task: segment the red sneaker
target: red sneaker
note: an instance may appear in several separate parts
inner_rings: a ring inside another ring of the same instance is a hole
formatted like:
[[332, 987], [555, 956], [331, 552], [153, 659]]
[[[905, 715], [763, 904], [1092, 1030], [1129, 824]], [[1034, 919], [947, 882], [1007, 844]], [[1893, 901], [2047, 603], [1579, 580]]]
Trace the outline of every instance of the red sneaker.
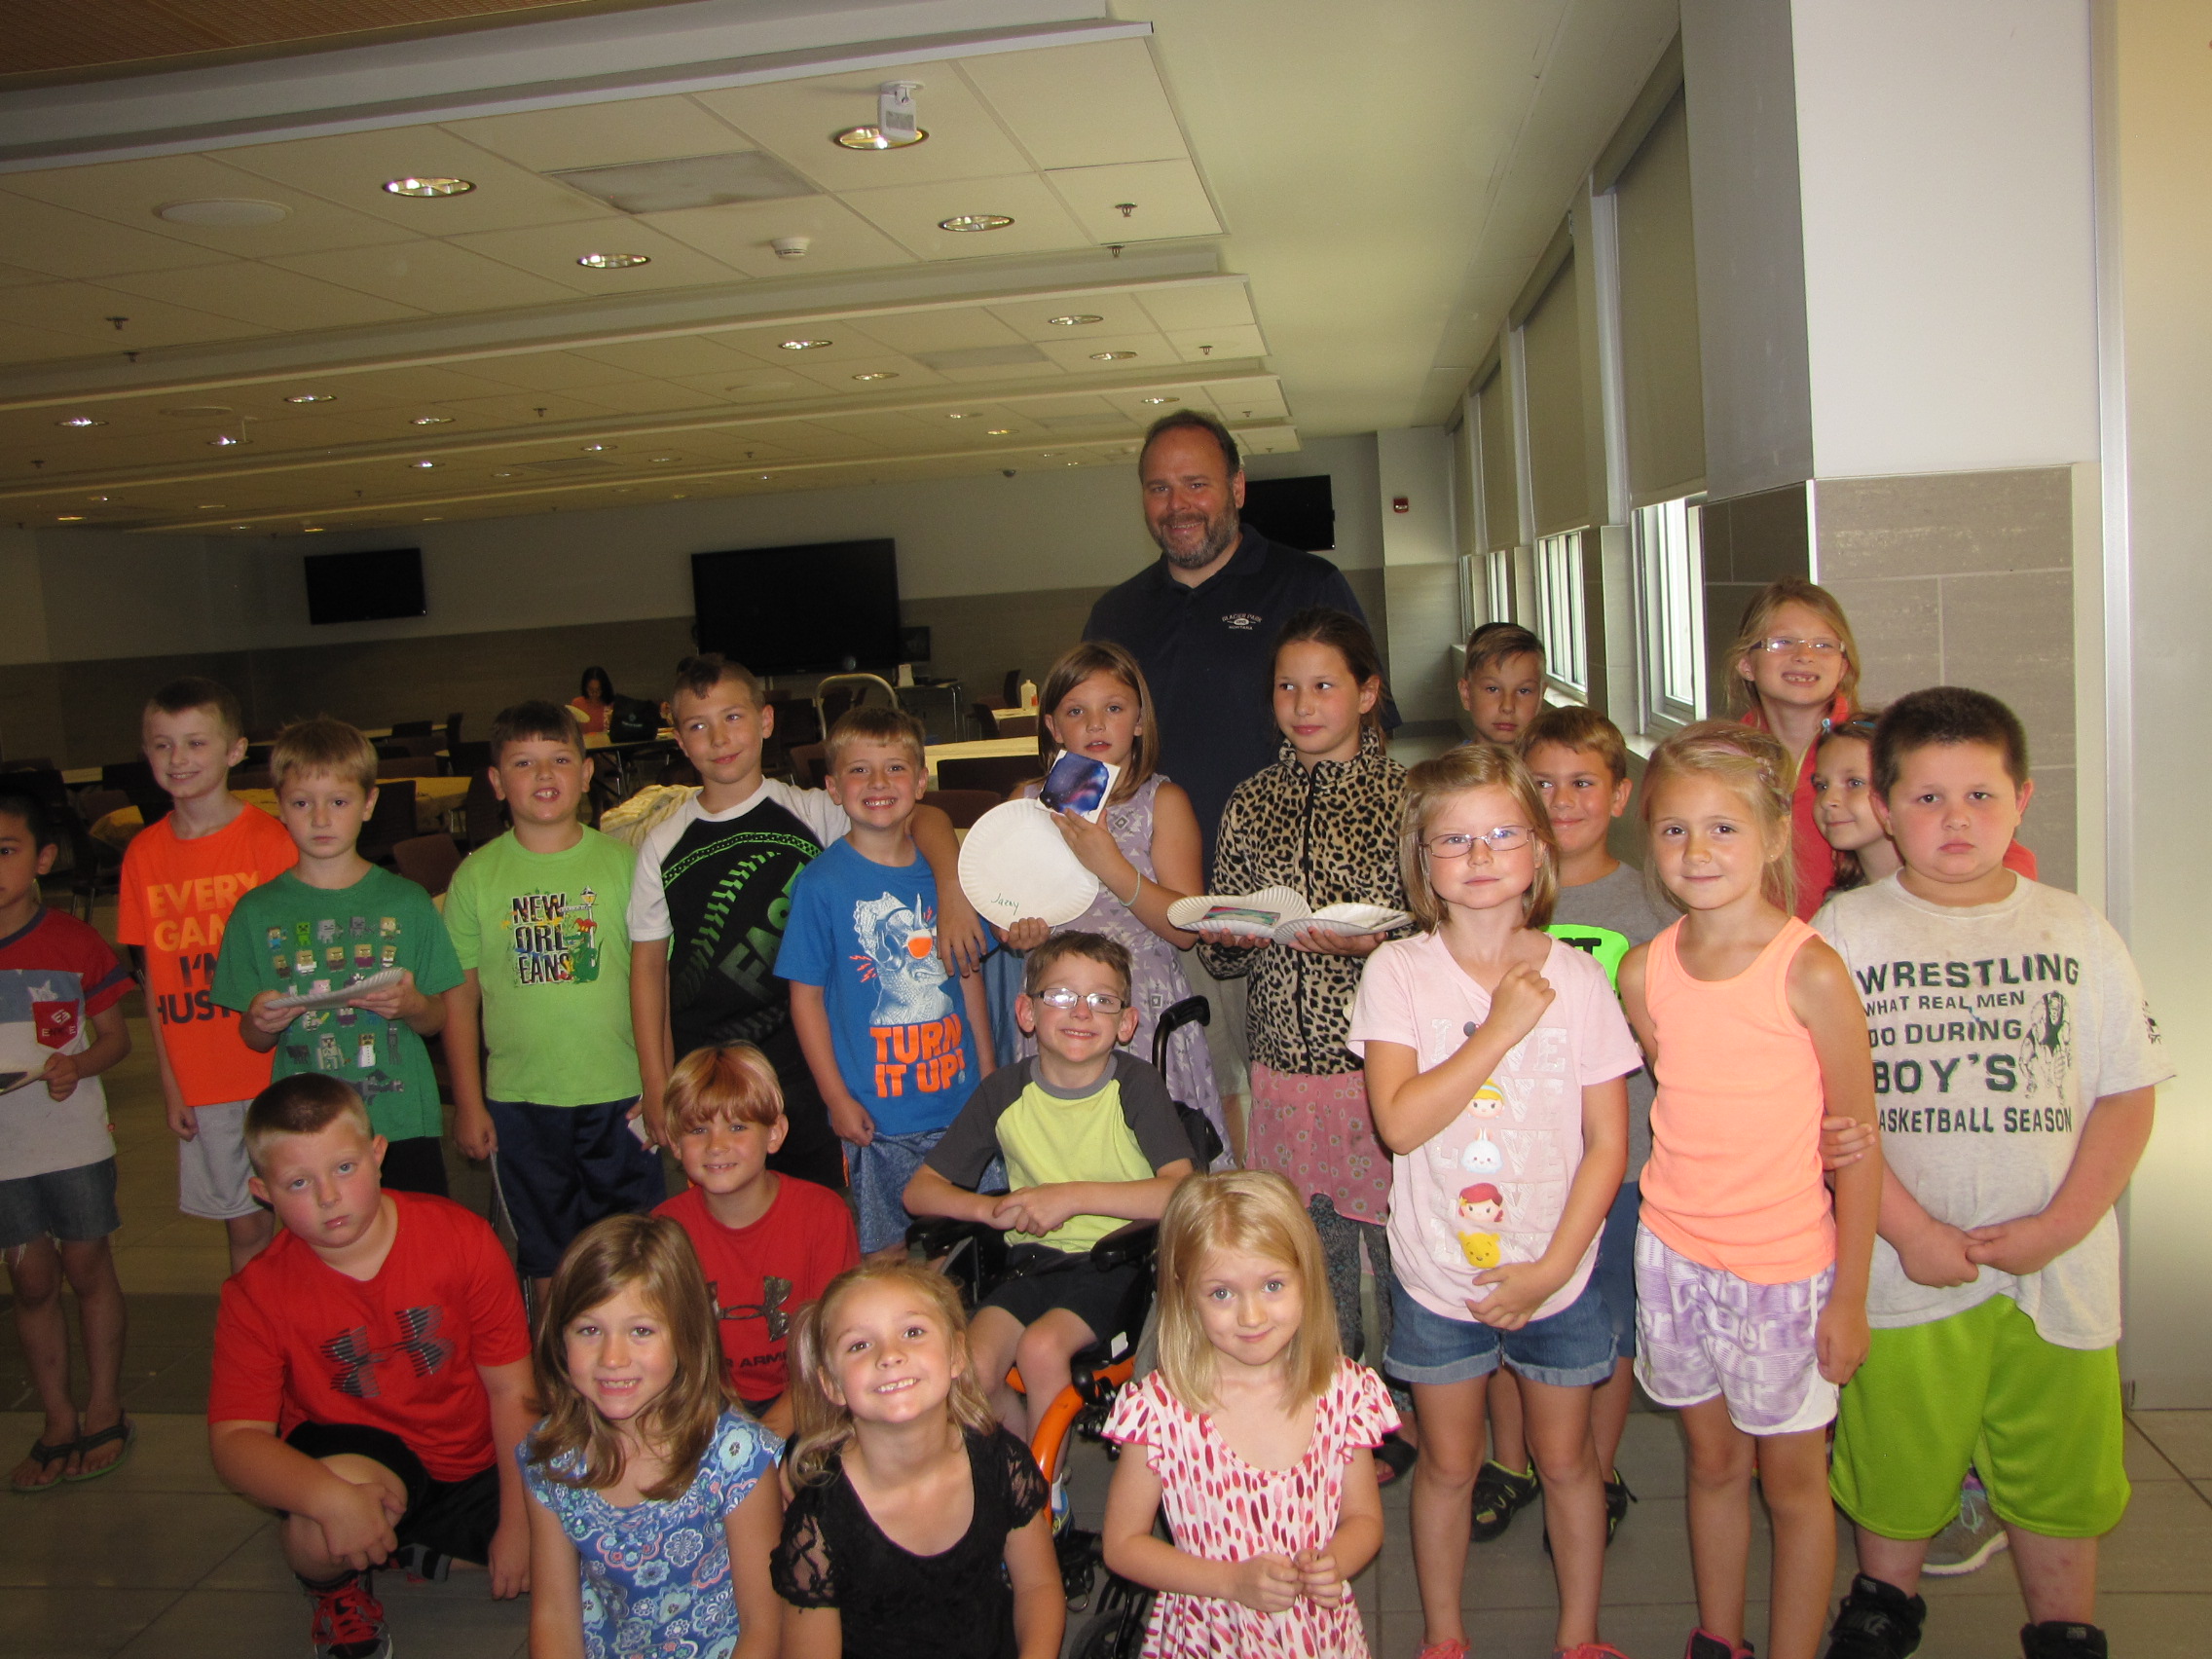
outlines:
[[388, 1659], [391, 1645], [381, 1603], [372, 1595], [365, 1575], [354, 1573], [328, 1587], [308, 1586], [314, 1606], [311, 1636], [316, 1659]]

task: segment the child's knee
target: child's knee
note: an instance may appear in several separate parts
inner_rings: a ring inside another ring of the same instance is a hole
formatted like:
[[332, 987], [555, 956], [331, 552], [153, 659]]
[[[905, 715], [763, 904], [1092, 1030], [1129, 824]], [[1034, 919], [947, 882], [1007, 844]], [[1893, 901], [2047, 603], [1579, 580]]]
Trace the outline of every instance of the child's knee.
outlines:
[[1691, 1441], [1687, 1462], [1688, 1478], [1698, 1486], [1710, 1488], [1740, 1486], [1748, 1488], [1754, 1467], [1755, 1446], [1748, 1437], [1738, 1437], [1722, 1443]]
[[108, 1237], [88, 1240], [59, 1242], [58, 1249], [60, 1264], [69, 1282], [81, 1295], [105, 1288], [116, 1280], [113, 1257]]
[[1026, 1375], [1056, 1376], [1067, 1371], [1073, 1354], [1090, 1341], [1088, 1331], [1078, 1327], [1072, 1329], [1058, 1321], [1046, 1318], [1023, 1329], [1016, 1350], [1016, 1363]]

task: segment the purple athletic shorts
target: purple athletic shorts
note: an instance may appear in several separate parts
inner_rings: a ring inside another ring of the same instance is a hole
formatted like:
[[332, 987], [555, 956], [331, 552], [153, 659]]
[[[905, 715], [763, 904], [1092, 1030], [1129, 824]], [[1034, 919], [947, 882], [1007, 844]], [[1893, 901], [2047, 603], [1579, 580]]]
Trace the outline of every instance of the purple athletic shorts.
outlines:
[[1638, 1303], [1637, 1378], [1646, 1393], [1660, 1405], [1678, 1409], [1723, 1395], [1734, 1425], [1751, 1435], [1793, 1433], [1821, 1427], [1835, 1418], [1838, 1389], [1818, 1372], [1816, 1325], [1833, 1280], [1832, 1267], [1806, 1280], [1760, 1285], [1688, 1260], [1640, 1225], [1635, 1257]]

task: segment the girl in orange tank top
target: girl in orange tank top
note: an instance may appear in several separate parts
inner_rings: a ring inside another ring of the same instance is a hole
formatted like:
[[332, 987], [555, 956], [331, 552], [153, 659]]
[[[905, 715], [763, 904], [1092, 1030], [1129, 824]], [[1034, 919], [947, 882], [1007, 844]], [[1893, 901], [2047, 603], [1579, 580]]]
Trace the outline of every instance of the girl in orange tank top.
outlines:
[[1873, 1124], [1872, 1067], [1863, 1009], [1842, 959], [1792, 913], [1790, 756], [1772, 735], [1738, 724], [1707, 721], [1673, 736], [1652, 756], [1642, 793], [1654, 869], [1683, 918], [1623, 960], [1618, 986], [1658, 1083], [1637, 1251], [1640, 1380], [1654, 1398], [1680, 1411], [1688, 1438], [1691, 1534], [1701, 1618], [1685, 1659], [1750, 1659], [1744, 1633], [1751, 1475], [1755, 1466], [1774, 1523], [1769, 1650], [1774, 1659], [1814, 1659], [1826, 1620], [1836, 1551], [1825, 1448], [1837, 1393], [1868, 1350], [1865, 1294], [1882, 1177], [1878, 1152], [1837, 1169], [1833, 1205], [1821, 1169], [1824, 1115]]

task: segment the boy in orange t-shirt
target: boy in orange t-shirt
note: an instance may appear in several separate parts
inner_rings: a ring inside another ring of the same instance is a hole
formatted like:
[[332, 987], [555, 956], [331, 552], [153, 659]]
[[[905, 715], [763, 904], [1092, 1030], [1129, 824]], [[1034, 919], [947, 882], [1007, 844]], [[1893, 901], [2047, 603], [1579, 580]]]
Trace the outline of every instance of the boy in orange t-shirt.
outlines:
[[246, 1190], [251, 1171], [241, 1134], [246, 1105], [271, 1081], [272, 1055], [250, 1050], [240, 1036], [237, 1014], [214, 1003], [210, 989], [226, 925], [240, 897], [296, 864], [298, 849], [276, 818], [248, 807], [228, 790], [229, 771], [242, 759], [246, 748], [239, 701], [219, 682], [198, 677], [172, 681], [154, 693], [142, 716], [142, 747], [157, 783], [171, 796], [172, 811], [131, 840], [120, 879], [118, 940], [135, 948], [148, 994], [150, 1020], [169, 1127], [179, 1136], [179, 1203], [183, 1212], [225, 1222], [233, 1273], [268, 1244], [275, 1222]]

